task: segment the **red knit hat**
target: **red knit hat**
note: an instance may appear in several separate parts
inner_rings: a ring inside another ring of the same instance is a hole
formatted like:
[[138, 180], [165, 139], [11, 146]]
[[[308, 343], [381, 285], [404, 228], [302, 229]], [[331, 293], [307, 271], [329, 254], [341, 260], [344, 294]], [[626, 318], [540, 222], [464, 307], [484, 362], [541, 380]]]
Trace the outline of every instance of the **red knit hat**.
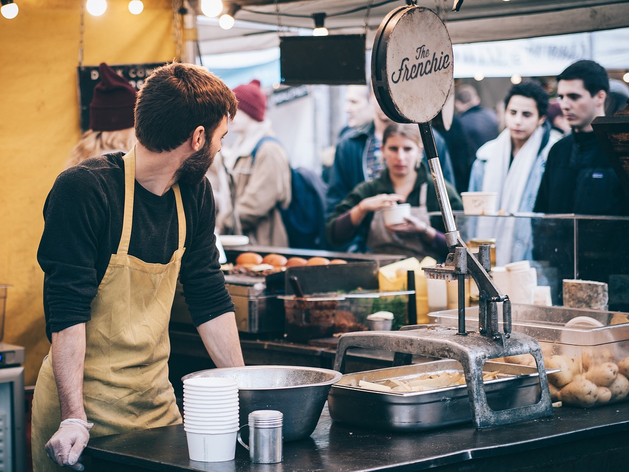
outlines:
[[233, 89], [234, 92], [238, 101], [238, 108], [246, 113], [254, 119], [260, 122], [264, 120], [265, 112], [267, 104], [267, 100], [266, 96], [261, 89], [261, 84], [259, 80], [255, 79], [248, 84], [243, 84]]
[[92, 101], [90, 105], [90, 129], [97, 131], [115, 131], [130, 128], [134, 126], [134, 110], [136, 98], [136, 91], [124, 78], [119, 75], [105, 63], [101, 63], [99, 67], [101, 81], [95, 87]]

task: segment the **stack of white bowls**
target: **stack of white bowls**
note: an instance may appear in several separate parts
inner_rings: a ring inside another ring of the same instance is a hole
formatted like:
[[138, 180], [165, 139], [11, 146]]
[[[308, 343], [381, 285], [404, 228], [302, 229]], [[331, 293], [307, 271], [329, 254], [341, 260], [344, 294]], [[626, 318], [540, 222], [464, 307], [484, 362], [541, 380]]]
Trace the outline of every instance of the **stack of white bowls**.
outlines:
[[229, 378], [209, 377], [198, 377], [184, 380], [183, 389], [184, 428], [186, 432], [190, 459], [195, 461], [212, 462], [220, 462], [233, 460], [235, 456], [236, 440], [239, 427], [239, 409], [237, 380]]

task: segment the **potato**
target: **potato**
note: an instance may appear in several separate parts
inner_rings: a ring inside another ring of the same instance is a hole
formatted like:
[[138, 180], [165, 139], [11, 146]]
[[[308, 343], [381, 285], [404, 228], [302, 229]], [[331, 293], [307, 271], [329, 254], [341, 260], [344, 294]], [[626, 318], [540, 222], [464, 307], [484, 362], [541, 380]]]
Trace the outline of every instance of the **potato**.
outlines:
[[548, 375], [548, 379], [555, 387], [562, 388], [572, 381], [574, 376], [571, 370], [570, 365], [571, 365], [570, 358], [564, 355], [555, 355], [546, 360], [545, 359], [545, 364], [548, 369], [559, 369], [560, 372]]
[[616, 401], [624, 399], [629, 393], [629, 380], [623, 374], [618, 374], [616, 378], [612, 384], [608, 386], [608, 387], [612, 394], [611, 401]]
[[629, 377], [629, 357], [626, 357], [618, 363], [618, 365], [619, 373], [625, 376], [625, 377]]
[[596, 365], [586, 372], [585, 378], [591, 381], [595, 384], [600, 387], [607, 387], [613, 383], [616, 378], [618, 374], [618, 366], [615, 364], [610, 362], [606, 362], [599, 365]]
[[542, 356], [545, 358], [549, 358], [553, 355], [554, 345], [551, 343], [540, 343], [541, 348], [542, 352]]
[[562, 388], [560, 392], [562, 403], [583, 407], [589, 407], [595, 404], [598, 399], [598, 390], [596, 385], [588, 380], [581, 377], [576, 381], [571, 382]]
[[533, 356], [529, 354], [520, 354], [522, 355], [508, 356], [504, 358], [506, 362], [516, 364], [530, 366], [535, 367], [536, 365], [535, 360]]
[[549, 383], [549, 390], [552, 402], [560, 401], [561, 399], [561, 395], [560, 390], [551, 383]]
[[583, 349], [582, 354], [582, 362], [584, 369], [589, 370], [595, 365], [604, 363], [613, 360], [614, 358], [613, 352], [609, 349], [600, 349]]
[[611, 400], [612, 394], [610, 390], [608, 388], [599, 386], [597, 389], [598, 395], [597, 404], [600, 404], [608, 402]]
[[580, 355], [578, 358], [573, 356], [565, 356], [567, 357], [567, 361], [569, 365], [569, 368], [573, 375], [581, 374], [582, 370], [581, 360]]

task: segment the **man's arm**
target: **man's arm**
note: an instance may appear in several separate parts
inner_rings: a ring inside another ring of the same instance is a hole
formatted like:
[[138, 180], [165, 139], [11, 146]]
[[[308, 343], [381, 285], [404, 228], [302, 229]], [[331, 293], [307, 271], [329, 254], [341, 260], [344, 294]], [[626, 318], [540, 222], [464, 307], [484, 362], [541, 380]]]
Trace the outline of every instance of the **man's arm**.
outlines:
[[83, 403], [83, 377], [86, 346], [85, 323], [80, 323], [52, 334], [52, 364], [58, 391], [62, 420], [59, 428], [45, 446], [48, 456], [59, 465], [68, 466], [72, 469], [81, 471], [85, 468], [79, 461], [81, 455], [89, 440], [89, 434], [92, 424], [88, 423]]
[[61, 409], [61, 419], [76, 418], [86, 421], [87, 419], [83, 403], [83, 379], [86, 345], [85, 323], [81, 323], [52, 334], [52, 364], [58, 391]]
[[208, 321], [198, 326], [197, 329], [207, 350], [211, 357], [216, 367], [229, 367], [244, 366], [244, 362], [238, 334], [234, 312], [229, 312]]

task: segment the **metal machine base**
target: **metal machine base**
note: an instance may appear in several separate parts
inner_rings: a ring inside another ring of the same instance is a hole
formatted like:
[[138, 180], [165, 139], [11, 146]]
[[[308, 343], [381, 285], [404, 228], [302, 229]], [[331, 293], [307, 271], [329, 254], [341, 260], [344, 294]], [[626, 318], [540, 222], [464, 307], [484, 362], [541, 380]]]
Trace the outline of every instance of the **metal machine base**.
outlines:
[[[336, 355], [334, 369], [343, 372], [346, 350], [353, 347], [387, 350], [391, 352], [421, 355], [456, 360], [462, 365], [466, 379], [468, 395], [474, 424], [478, 428], [485, 428], [539, 418], [553, 415], [550, 393], [540, 345], [534, 338], [520, 333], [511, 333], [510, 337], [497, 341], [473, 332], [461, 336], [455, 329], [429, 327], [390, 332], [359, 332], [346, 334], [340, 337]], [[541, 392], [540, 400], [535, 404], [506, 410], [494, 411], [488, 405], [483, 385], [483, 367], [486, 361], [492, 359], [529, 353], [534, 357], [537, 367]]]

